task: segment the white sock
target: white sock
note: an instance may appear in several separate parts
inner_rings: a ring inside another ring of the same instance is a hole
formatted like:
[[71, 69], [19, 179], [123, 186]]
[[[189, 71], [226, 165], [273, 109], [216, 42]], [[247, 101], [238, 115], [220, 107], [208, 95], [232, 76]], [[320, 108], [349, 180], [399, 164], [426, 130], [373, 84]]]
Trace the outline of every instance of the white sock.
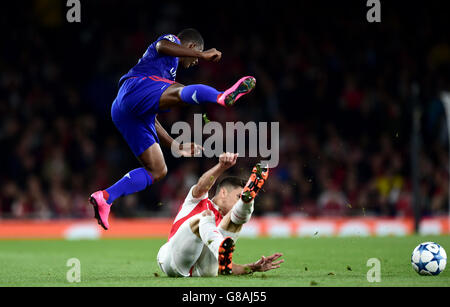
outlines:
[[200, 236], [203, 242], [211, 251], [218, 260], [218, 253], [220, 245], [224, 239], [223, 235], [221, 233], [217, 228], [215, 222], [215, 216], [201, 216], [199, 223], [199, 230]]
[[238, 201], [233, 207], [231, 211], [231, 221], [235, 224], [240, 225], [245, 223], [249, 221], [251, 216], [254, 209], [254, 203], [253, 199], [250, 203], [246, 203], [239, 199]]

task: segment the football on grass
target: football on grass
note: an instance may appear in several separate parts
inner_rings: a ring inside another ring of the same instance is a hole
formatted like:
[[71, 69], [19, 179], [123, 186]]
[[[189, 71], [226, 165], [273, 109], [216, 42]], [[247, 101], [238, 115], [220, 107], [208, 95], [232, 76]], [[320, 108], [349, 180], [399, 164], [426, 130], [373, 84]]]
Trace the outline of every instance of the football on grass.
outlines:
[[420, 244], [413, 250], [411, 259], [412, 267], [418, 274], [423, 275], [438, 275], [445, 269], [447, 260], [447, 256], [445, 251], [443, 247], [436, 243], [432, 242], [425, 242]]

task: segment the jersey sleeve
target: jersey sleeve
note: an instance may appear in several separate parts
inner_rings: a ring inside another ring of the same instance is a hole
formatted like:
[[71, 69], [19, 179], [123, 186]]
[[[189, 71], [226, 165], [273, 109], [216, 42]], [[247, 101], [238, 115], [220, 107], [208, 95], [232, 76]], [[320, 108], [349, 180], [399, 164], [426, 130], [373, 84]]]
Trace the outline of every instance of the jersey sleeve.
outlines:
[[184, 202], [184, 205], [191, 206], [195, 206], [201, 201], [208, 198], [208, 192], [205, 193], [201, 196], [197, 198], [196, 199], [193, 195], [193, 190], [195, 186], [196, 185], [192, 186]]
[[170, 34], [165, 34], [167, 35], [160, 36], [157, 40], [156, 42], [163, 40], [167, 40], [180, 45], [181, 43], [179, 39], [176, 35]]

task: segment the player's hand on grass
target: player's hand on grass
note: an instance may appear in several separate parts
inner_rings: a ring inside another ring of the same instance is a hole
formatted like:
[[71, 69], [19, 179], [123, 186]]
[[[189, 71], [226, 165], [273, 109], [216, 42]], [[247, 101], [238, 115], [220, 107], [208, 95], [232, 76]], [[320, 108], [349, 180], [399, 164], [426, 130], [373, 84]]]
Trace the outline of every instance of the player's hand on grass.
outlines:
[[203, 60], [217, 62], [221, 59], [222, 53], [214, 48], [211, 48], [211, 49], [204, 51], [201, 53], [201, 57]]
[[192, 156], [200, 154], [203, 150], [203, 147], [197, 144], [193, 143], [185, 143], [180, 145], [179, 146], [179, 154], [183, 157], [192, 157]]
[[226, 152], [228, 153], [222, 153], [219, 157], [219, 164], [222, 169], [227, 169], [235, 165], [239, 154], [237, 153], [232, 153]]
[[262, 256], [261, 259], [254, 263], [250, 265], [251, 270], [254, 272], [265, 272], [274, 269], [280, 268], [280, 264], [284, 262], [284, 259], [281, 260], [275, 261], [284, 255], [280, 253], [276, 253], [268, 257]]

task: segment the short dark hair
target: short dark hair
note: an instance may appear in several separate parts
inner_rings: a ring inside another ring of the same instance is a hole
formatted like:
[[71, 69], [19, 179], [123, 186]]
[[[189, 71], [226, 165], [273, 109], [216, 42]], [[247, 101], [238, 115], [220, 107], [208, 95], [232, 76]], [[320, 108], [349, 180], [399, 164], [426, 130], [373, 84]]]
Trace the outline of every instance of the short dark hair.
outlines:
[[183, 30], [178, 34], [178, 38], [179, 38], [181, 42], [191, 42], [195, 43], [199, 46], [204, 46], [204, 42], [203, 38], [199, 32], [195, 29], [191, 28], [188, 28]]
[[229, 176], [224, 178], [217, 184], [216, 190], [216, 194], [221, 188], [235, 188], [239, 187], [244, 188], [246, 183], [244, 180], [238, 177], [233, 176]]

